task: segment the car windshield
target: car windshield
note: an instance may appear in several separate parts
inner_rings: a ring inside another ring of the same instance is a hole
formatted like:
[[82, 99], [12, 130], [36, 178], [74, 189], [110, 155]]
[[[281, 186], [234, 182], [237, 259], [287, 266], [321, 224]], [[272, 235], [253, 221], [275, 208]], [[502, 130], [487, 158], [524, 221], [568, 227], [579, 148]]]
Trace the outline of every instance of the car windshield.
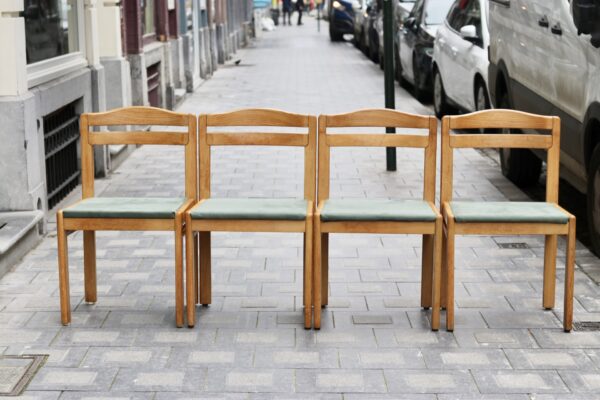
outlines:
[[448, 13], [448, 11], [454, 0], [430, 0], [426, 2], [425, 9], [425, 18], [424, 20], [426, 25], [438, 25], [442, 23]]

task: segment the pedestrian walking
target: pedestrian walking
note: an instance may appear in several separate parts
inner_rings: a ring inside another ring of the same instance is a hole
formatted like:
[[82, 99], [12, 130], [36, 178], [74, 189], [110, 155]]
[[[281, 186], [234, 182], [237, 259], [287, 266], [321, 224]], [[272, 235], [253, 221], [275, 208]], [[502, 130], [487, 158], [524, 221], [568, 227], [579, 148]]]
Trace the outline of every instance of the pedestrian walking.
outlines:
[[282, 8], [283, 16], [283, 25], [286, 25], [286, 14], [287, 16], [287, 23], [292, 26], [291, 22], [292, 6], [292, 0], [283, 0]]
[[297, 0], [296, 3], [296, 9], [298, 12], [298, 16], [297, 25], [303, 25], [302, 20], [302, 15], [304, 7], [304, 0]]

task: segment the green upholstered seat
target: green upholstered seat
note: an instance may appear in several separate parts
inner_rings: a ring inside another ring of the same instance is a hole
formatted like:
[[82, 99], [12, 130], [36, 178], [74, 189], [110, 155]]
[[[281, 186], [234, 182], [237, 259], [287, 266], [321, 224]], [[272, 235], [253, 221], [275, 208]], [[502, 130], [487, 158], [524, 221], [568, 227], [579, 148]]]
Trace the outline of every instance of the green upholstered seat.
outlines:
[[560, 209], [551, 203], [541, 202], [474, 202], [452, 201], [450, 204], [456, 222], [475, 223], [494, 222], [551, 223], [564, 224], [568, 222], [568, 216]]
[[326, 201], [321, 213], [321, 221], [392, 221], [415, 222], [426, 222], [435, 221], [436, 217], [435, 213], [427, 202], [418, 200], [380, 200], [358, 199], [331, 199]]
[[186, 199], [182, 198], [132, 198], [98, 197], [96, 198], [87, 198], [78, 203], [63, 210], [63, 216], [66, 218], [119, 218], [142, 219], [170, 219], [174, 218], [176, 212], [184, 203]]
[[242, 199], [240, 198], [210, 198], [193, 208], [190, 212], [192, 219], [223, 219], [266, 220], [304, 220], [307, 216], [307, 201], [303, 199], [281, 199], [259, 198]]

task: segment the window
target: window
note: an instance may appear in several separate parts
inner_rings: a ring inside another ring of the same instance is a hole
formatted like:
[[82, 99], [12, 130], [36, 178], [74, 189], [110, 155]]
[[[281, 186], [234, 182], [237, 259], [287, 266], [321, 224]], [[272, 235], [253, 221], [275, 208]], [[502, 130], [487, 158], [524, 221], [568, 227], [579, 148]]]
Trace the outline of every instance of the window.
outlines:
[[425, 13], [425, 24], [430, 25], [437, 25], [441, 24], [444, 20], [452, 3], [452, 0], [428, 0], [426, 4]]
[[480, 2], [477, 0], [457, 0], [452, 7], [452, 8], [448, 15], [448, 23], [453, 30], [459, 32], [462, 27], [470, 25], [474, 25], [476, 27], [477, 35], [481, 37], [482, 31]]
[[193, 30], [193, 1], [191, 0], [185, 0], [186, 23], [186, 24], [188, 32], [189, 31]]
[[155, 12], [155, 0], [142, 0], [143, 16], [143, 21], [142, 32], [144, 36], [151, 35], [155, 35], [156, 31]]
[[24, 10], [20, 15], [25, 19], [26, 53], [27, 64], [31, 64], [79, 51], [80, 47], [78, 16], [78, 6], [76, 0], [24, 0]]

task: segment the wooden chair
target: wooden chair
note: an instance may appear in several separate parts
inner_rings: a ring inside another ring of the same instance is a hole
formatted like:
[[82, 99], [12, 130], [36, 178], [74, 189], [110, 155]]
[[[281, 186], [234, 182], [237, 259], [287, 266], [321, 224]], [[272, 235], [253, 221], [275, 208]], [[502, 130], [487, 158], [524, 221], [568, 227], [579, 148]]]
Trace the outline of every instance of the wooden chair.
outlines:
[[[454, 248], [456, 235], [545, 235], [545, 243], [543, 297], [543, 308], [550, 309], [554, 307], [555, 293], [557, 235], [567, 235], [563, 328], [569, 332], [572, 328], [575, 243], [575, 217], [557, 205], [558, 197], [560, 143], [560, 121], [558, 117], [546, 117], [509, 110], [489, 110], [462, 116], [444, 118], [442, 124], [442, 150], [441, 199], [444, 228], [443, 289], [442, 302], [447, 308], [446, 326], [449, 331], [454, 330]], [[509, 202], [453, 201], [453, 151], [458, 148], [509, 148], [542, 149], [547, 151], [547, 167], [546, 202]], [[485, 133], [495, 129], [503, 129], [550, 131], [552, 135], [526, 134], [451, 134], [452, 129], [485, 129]]]
[[[431, 325], [433, 330], [439, 329], [440, 299], [439, 295], [441, 264], [441, 249], [442, 223], [441, 216], [435, 205], [437, 126], [437, 121], [435, 117], [412, 115], [396, 111], [381, 109], [383, 110], [366, 110], [336, 115], [323, 115], [319, 116], [318, 205], [314, 221], [315, 232], [314, 289], [314, 328], [319, 329], [321, 325], [321, 306], [328, 304], [328, 251], [329, 233], [423, 234], [421, 306], [426, 308], [432, 307]], [[419, 148], [424, 150], [424, 185], [423, 200], [409, 200], [329, 199], [330, 163], [330, 147], [396, 147]], [[401, 134], [396, 135], [380, 134], [328, 134], [328, 128], [351, 128], [354, 127], [391, 127], [427, 129], [429, 135]]]
[[[289, 113], [271, 109], [247, 109], [221, 114], [203, 115], [199, 117], [200, 188], [200, 202], [186, 214], [186, 223], [189, 228], [186, 233], [186, 242], [188, 253], [186, 273], [187, 281], [187, 314], [189, 326], [193, 326], [195, 319], [195, 308], [191, 306], [197, 297], [200, 304], [207, 305], [211, 303], [211, 232], [218, 231], [249, 232], [298, 232], [304, 234], [304, 316], [305, 328], [310, 328], [312, 319], [311, 286], [312, 260], [312, 222], [316, 185], [316, 117]], [[211, 150], [212, 146], [285, 146], [304, 147], [304, 199], [276, 199], [212, 198], [210, 178], [211, 170]], [[244, 132], [207, 132], [213, 127], [274, 127], [307, 129], [304, 133]], [[195, 270], [192, 256], [194, 232], [199, 232], [200, 244], [199, 275], [195, 276]], [[199, 296], [195, 295], [199, 285]]]
[[[181, 327], [184, 321], [183, 302], [184, 298], [183, 271], [183, 234], [184, 212], [193, 205], [197, 198], [197, 180], [196, 176], [197, 160], [196, 119], [194, 115], [176, 113], [151, 107], [129, 107], [101, 113], [83, 114], [80, 119], [81, 149], [82, 201], [57, 212], [57, 226], [61, 319], [63, 325], [70, 324], [71, 318], [68, 259], [67, 234], [80, 229], [83, 233], [85, 301], [91, 303], [97, 302], [96, 277], [96, 253], [95, 232], [103, 230], [132, 231], [172, 231], [175, 235], [175, 280], [176, 326]], [[177, 145], [185, 147], [185, 198], [160, 198], [94, 197], [94, 168], [93, 145], [112, 145], [113, 144], [157, 145]], [[156, 132], [134, 131], [121, 132], [107, 131], [92, 131], [92, 127], [107, 126], [126, 126], [129, 125], [145, 125], [179, 127], [184, 127], [186, 132]]]

